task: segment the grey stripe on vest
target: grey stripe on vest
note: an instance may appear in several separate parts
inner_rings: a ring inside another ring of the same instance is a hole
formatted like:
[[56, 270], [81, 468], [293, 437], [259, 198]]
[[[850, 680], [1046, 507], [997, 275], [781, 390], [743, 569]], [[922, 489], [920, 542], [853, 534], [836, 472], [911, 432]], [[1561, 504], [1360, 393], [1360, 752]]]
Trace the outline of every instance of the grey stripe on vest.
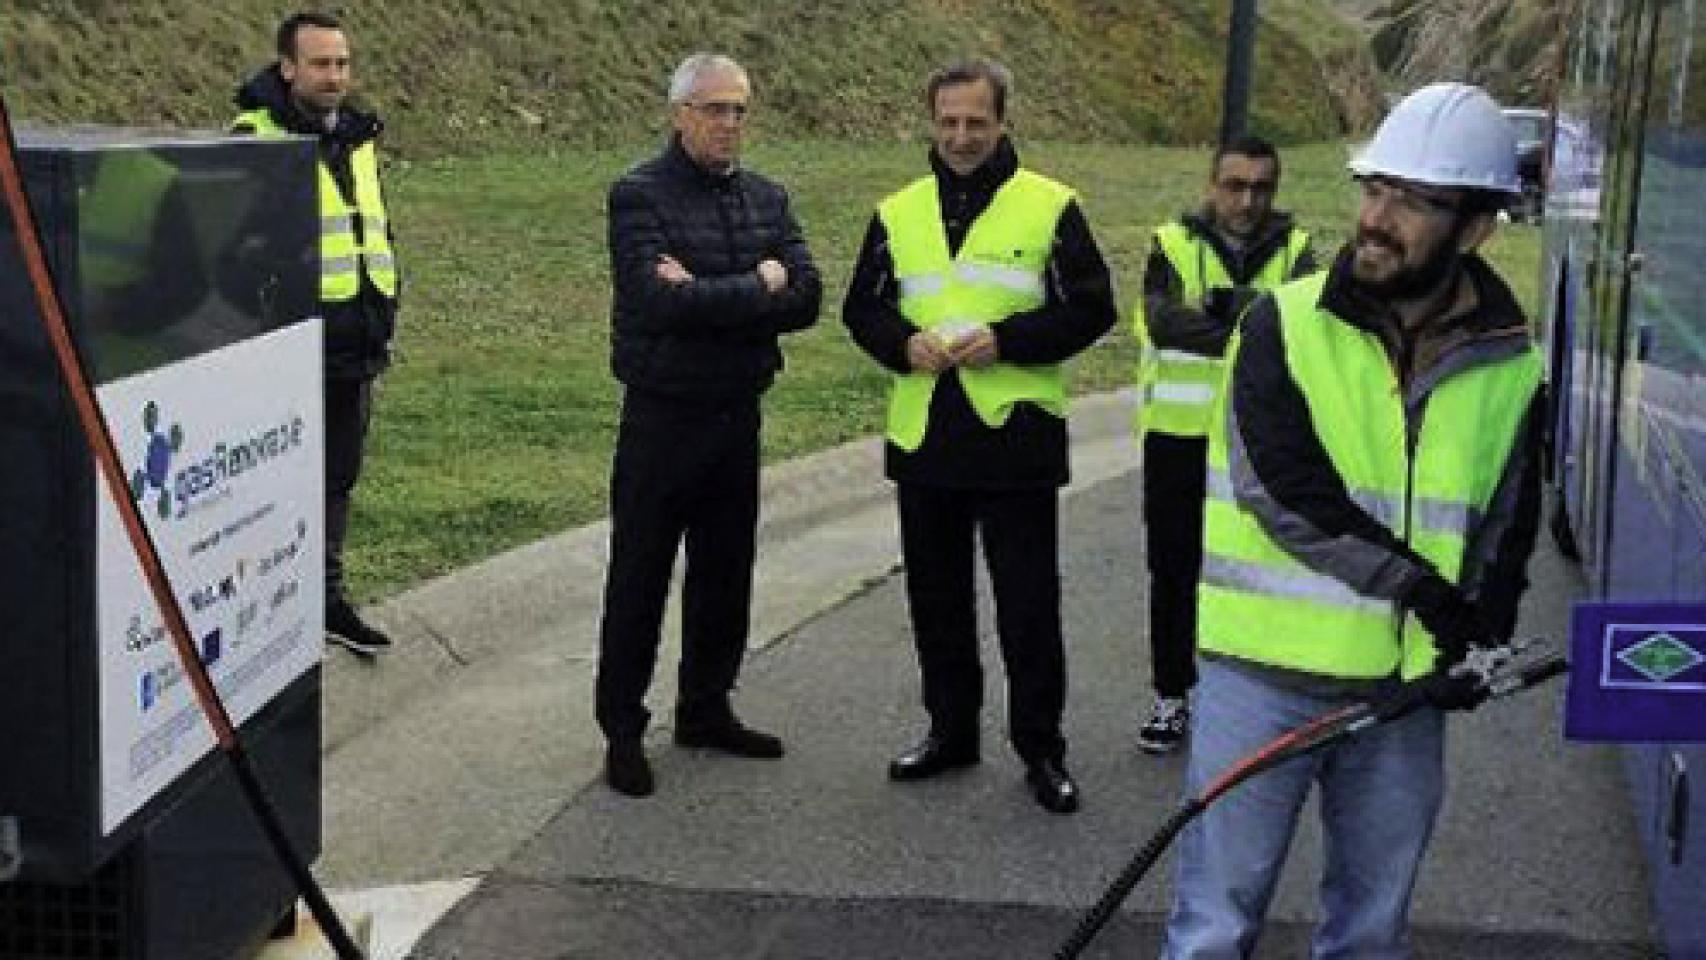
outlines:
[[327, 215], [321, 217], [321, 230], [323, 234], [348, 234], [353, 232], [353, 218], [347, 215]]
[[366, 264], [372, 269], [386, 271], [394, 270], [394, 258], [392, 254], [386, 253], [370, 253], [365, 255]]
[[321, 262], [322, 268], [322, 275], [338, 275], [356, 272], [358, 265], [357, 258], [353, 256], [341, 257], [323, 258]]
[[1393, 614], [1392, 602], [1358, 594], [1336, 578], [1296, 568], [1276, 568], [1207, 552], [1203, 561], [1202, 582], [1213, 586], [1285, 599], [1311, 602], [1344, 609], [1353, 612], [1378, 616]]
[[905, 277], [897, 278], [900, 298], [934, 295], [940, 293], [946, 288], [946, 277], [941, 274], [921, 274]]
[[1221, 358], [1207, 356], [1185, 350], [1166, 348], [1155, 349], [1155, 355], [1158, 360], [1175, 365], [1211, 368], [1219, 368], [1223, 362]]
[[974, 262], [959, 262], [954, 265], [955, 275], [964, 282], [997, 286], [1020, 293], [1042, 294], [1043, 290], [1042, 274], [1017, 268]]
[[[1478, 511], [1465, 502], [1434, 498], [1418, 498], [1413, 501], [1411, 516], [1411, 529], [1430, 533], [1464, 537], [1480, 517]], [[1348, 490], [1353, 502], [1389, 529], [1404, 536], [1403, 503], [1397, 498], [1367, 489]], [[1237, 502], [1231, 481], [1221, 470], [1211, 470], [1208, 482], [1209, 493], [1219, 499]]]
[[1182, 405], [1209, 406], [1215, 398], [1214, 388], [1205, 384], [1188, 384], [1163, 381], [1148, 385], [1147, 396], [1151, 399]]
[[1228, 459], [1236, 502], [1255, 517], [1268, 536], [1305, 566], [1343, 581], [1358, 593], [1395, 601], [1423, 572], [1406, 558], [1383, 547], [1354, 537], [1329, 535], [1302, 516], [1284, 506], [1271, 495], [1251, 465], [1237, 419], [1235, 403], [1227, 403]]

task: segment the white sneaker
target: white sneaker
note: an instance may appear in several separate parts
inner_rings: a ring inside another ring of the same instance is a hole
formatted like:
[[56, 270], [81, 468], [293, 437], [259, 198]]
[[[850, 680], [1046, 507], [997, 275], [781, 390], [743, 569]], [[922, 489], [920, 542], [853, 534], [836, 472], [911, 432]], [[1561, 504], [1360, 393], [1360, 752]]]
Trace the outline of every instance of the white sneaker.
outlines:
[[1185, 738], [1189, 719], [1189, 708], [1187, 699], [1156, 696], [1149, 717], [1140, 729], [1138, 736], [1138, 747], [1145, 752], [1154, 755], [1169, 754], [1177, 750]]

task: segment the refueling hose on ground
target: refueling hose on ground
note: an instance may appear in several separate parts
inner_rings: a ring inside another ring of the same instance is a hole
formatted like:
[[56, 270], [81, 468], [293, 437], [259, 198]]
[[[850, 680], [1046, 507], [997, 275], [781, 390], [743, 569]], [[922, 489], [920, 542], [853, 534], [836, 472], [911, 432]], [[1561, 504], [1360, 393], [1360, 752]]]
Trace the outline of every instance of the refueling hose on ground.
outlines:
[[341, 960], [365, 960], [363, 951], [354, 943], [300, 854], [295, 850], [244, 749], [237, 730], [197, 650], [157, 550], [128, 487], [123, 467], [66, 319], [65, 312], [44, 255], [38, 225], [25, 190], [14, 131], [4, 96], [0, 91], [0, 127], [5, 135], [0, 153], [0, 188], [34, 293], [40, 315], [86, 441], [120, 517], [194, 695], [215, 736], [216, 741], [281, 865], [286, 869], [321, 930]]
[[[1314, 752], [1354, 734], [1399, 719], [1426, 705], [1429, 699], [1418, 682], [1401, 686], [1391, 695], [1378, 701], [1351, 704], [1330, 712], [1284, 734], [1233, 765], [1197, 795], [1186, 800], [1135, 855], [1083, 917], [1075, 929], [1054, 955], [1054, 960], [1075, 960], [1108, 922], [1136, 886], [1185, 827], [1223, 795], [1241, 783], [1284, 762]], [[1567, 672], [1566, 659], [1553, 653], [1526, 657], [1537, 645], [1532, 643], [1475, 651], [1454, 672], [1473, 673], [1488, 699], [1503, 697], [1546, 681]]]

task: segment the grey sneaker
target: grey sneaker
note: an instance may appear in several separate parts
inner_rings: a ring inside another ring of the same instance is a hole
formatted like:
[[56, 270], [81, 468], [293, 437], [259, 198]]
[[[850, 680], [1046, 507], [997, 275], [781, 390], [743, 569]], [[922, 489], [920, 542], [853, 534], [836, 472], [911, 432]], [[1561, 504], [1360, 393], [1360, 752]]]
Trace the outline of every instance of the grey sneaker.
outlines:
[[1170, 754], [1178, 749], [1185, 737], [1188, 728], [1189, 708], [1187, 699], [1156, 696], [1149, 717], [1140, 729], [1138, 736], [1138, 747], [1146, 753], [1154, 755]]

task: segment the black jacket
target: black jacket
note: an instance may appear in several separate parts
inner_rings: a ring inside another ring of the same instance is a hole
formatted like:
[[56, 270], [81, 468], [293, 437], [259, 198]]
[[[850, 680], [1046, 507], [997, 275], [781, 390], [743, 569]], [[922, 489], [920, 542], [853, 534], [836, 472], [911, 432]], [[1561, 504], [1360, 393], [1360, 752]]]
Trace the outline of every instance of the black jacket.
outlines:
[[[887, 476], [897, 482], [966, 489], [1035, 489], [1063, 485], [1069, 478], [1066, 423], [1030, 403], [1017, 404], [1005, 426], [991, 430], [977, 417], [955, 371], [941, 374], [932, 398], [924, 444], [910, 454], [889, 443], [885, 455]], [[1000, 361], [1018, 364], [1061, 363], [1091, 345], [1116, 324], [1118, 314], [1109, 273], [1077, 201], [1068, 204], [1058, 222], [1046, 274], [1044, 306], [992, 325]], [[900, 314], [893, 263], [881, 217], [872, 217], [843, 307], [843, 320], [854, 340], [879, 363], [898, 374], [910, 371], [905, 342], [918, 330]], [[1012, 143], [1004, 138], [990, 160], [967, 176], [956, 175], [932, 150], [929, 161], [937, 181], [950, 251], [956, 254], [972, 224], [988, 205], [999, 188], [1020, 168]]]
[[[1352, 500], [1321, 444], [1302, 394], [1288, 370], [1275, 300], [1264, 296], [1245, 317], [1231, 381], [1228, 454], [1239, 503], [1254, 512], [1266, 531], [1304, 564], [1342, 580], [1361, 593], [1403, 604], [1418, 581], [1433, 570], [1433, 566]], [[1403, 384], [1412, 421], [1418, 424], [1434, 386], [1466, 368], [1506, 358], [1531, 346], [1528, 324], [1508, 287], [1481, 259], [1470, 257], [1465, 265], [1476, 292], [1476, 305], [1418, 344], [1382, 304], [1367, 296], [1349, 276], [1348, 253], [1342, 251], [1332, 267], [1319, 302], [1338, 319], [1381, 337]], [[1490, 506], [1471, 532], [1459, 584], [1479, 605], [1500, 639], [1514, 631], [1519, 597], [1527, 585], [1526, 566], [1536, 538], [1540, 509], [1539, 452], [1545, 398], [1538, 391]]]
[[[318, 157], [332, 174], [347, 202], [354, 204], [354, 183], [350, 160], [355, 149], [378, 138], [384, 127], [378, 117], [346, 104], [338, 110], [336, 127], [328, 132], [316, 119], [303, 112], [290, 97], [289, 88], [275, 63], [246, 80], [233, 99], [241, 112], [265, 108], [280, 126], [291, 132], [317, 138]], [[327, 378], [373, 378], [388, 365], [398, 301], [383, 294], [364, 277], [359, 295], [346, 301], [320, 303], [324, 327], [324, 349]], [[240, 123], [232, 128], [234, 132], [255, 132]]]
[[[674, 136], [661, 154], [636, 166], [613, 184], [609, 194], [609, 244], [614, 288], [612, 350], [612, 371], [628, 388], [685, 399], [714, 400], [754, 398], [768, 388], [783, 364], [777, 335], [806, 328], [816, 321], [821, 302], [821, 281], [782, 186], [742, 168], [721, 176], [696, 165]], [[788, 270], [789, 286], [777, 294], [767, 293], [755, 269], [767, 257], [780, 261]], [[689, 282], [674, 285], [658, 278], [655, 267], [665, 254], [677, 260], [694, 276]]]
[[[1149, 341], [1157, 348], [1183, 350], [1206, 356], [1222, 356], [1239, 314], [1247, 301], [1238, 303], [1233, 311], [1218, 312], [1206, 309], [1204, 303], [1183, 303], [1184, 280], [1156, 242], [1148, 258], [1144, 276], [1145, 318]], [[1251, 242], [1234, 252], [1204, 214], [1190, 212], [1181, 216], [1179, 222], [1217, 255], [1235, 285], [1246, 288], [1275, 255], [1282, 255], [1290, 241], [1294, 225], [1291, 215], [1277, 210], [1269, 216]], [[1312, 246], [1307, 246], [1288, 272], [1287, 279], [1302, 277], [1317, 270]]]

